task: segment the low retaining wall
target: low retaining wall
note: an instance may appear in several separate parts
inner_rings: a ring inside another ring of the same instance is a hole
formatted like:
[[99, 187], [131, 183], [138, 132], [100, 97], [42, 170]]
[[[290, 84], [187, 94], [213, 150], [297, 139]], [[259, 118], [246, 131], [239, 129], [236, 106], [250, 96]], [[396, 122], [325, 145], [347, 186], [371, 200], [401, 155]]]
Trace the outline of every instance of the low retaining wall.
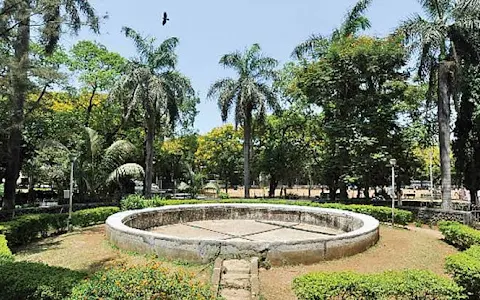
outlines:
[[440, 221], [444, 220], [449, 221], [456, 221], [462, 223], [466, 225], [472, 225], [473, 221], [472, 215], [470, 211], [466, 211], [448, 210], [428, 208], [423, 208], [406, 206], [402, 206], [398, 208], [410, 211], [414, 214], [414, 218], [426, 224], [436, 224]]
[[[106, 222], [106, 230], [107, 238], [115, 245], [122, 249], [147, 254], [153, 254], [171, 259], [179, 259], [205, 263], [212, 261], [218, 257], [230, 258], [249, 257], [257, 256], [272, 265], [299, 264], [310, 264], [325, 260], [334, 259], [356, 254], [367, 249], [376, 243], [379, 237], [379, 222], [370, 216], [338, 210], [321, 208], [280, 205], [256, 204], [205, 204], [201, 205], [187, 205], [171, 206], [133, 211], [121, 212], [109, 217]], [[338, 235], [298, 241], [237, 241], [191, 238], [182, 238], [170, 235], [146, 231], [148, 229], [164, 225], [203, 220], [219, 220], [221, 219], [243, 219], [297, 222], [315, 225], [327, 226], [339, 229], [345, 232]]]

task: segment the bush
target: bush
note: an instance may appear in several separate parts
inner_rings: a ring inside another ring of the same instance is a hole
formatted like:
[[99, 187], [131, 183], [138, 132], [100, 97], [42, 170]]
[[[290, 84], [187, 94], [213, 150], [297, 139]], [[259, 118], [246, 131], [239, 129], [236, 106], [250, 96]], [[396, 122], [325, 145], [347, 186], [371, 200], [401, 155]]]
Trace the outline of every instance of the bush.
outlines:
[[85, 274], [79, 272], [57, 267], [52, 267], [41, 263], [21, 262], [4, 262], [0, 264], [0, 283], [1, 299], [7, 300], [28, 299], [42, 299], [49, 300], [64, 299], [69, 296], [72, 288], [80, 281], [85, 278]]
[[2, 233], [5, 234], [10, 246], [19, 246], [30, 242], [40, 236], [47, 236], [49, 232], [53, 231], [56, 232], [64, 231], [66, 228], [67, 214], [36, 214], [34, 215], [22, 215], [10, 221], [2, 223]]
[[123, 198], [120, 202], [120, 206], [122, 211], [140, 209], [145, 208], [144, 203], [145, 198], [143, 196], [135, 194], [131, 194]]
[[473, 245], [480, 245], [480, 231], [472, 228], [466, 225], [461, 224], [457, 222], [449, 221], [443, 221], [439, 223], [439, 228], [447, 242], [462, 250], [468, 249]]
[[230, 197], [228, 193], [224, 192], [219, 192], [218, 194], [218, 198], [223, 199], [229, 199]]
[[470, 249], [447, 257], [446, 262], [446, 267], [447, 273], [449, 273], [457, 284], [465, 289], [471, 299], [480, 299], [480, 246], [473, 245]]
[[429, 271], [411, 270], [403, 271], [392, 271], [376, 274], [361, 274], [349, 272], [327, 273], [312, 273], [295, 278], [293, 282], [293, 288], [299, 300], [343, 299], [444, 299], [466, 299], [462, 292], [464, 290], [451, 280], [439, 276]]
[[[67, 229], [68, 214], [34, 214], [30, 215], [22, 215], [10, 221], [6, 222], [0, 224], [0, 233], [5, 234], [7, 241], [8, 239], [9, 246], [17, 246], [26, 244], [36, 239], [40, 236], [44, 237], [51, 233], [56, 233], [65, 232]], [[84, 227], [104, 222], [108, 216], [119, 211], [118, 207], [101, 207], [97, 208], [81, 210], [72, 213], [72, 226]]]
[[210, 287], [198, 281], [193, 274], [189, 274], [182, 272], [174, 272], [170, 271], [160, 263], [156, 262], [145, 266], [123, 267], [97, 273], [74, 288], [70, 299], [173, 299], [195, 300], [200, 299], [215, 299], [214, 294]]
[[7, 241], [4, 235], [0, 235], [0, 262], [7, 261], [13, 261], [13, 256], [7, 244]]
[[151, 207], [157, 207], [165, 205], [162, 203], [166, 200], [163, 198], [158, 196], [154, 196], [150, 199], [146, 199], [141, 195], [133, 194], [127, 196], [120, 201], [121, 210], [123, 211], [128, 210], [133, 210], [146, 208]]
[[77, 211], [72, 213], [72, 225], [79, 227], [85, 227], [101, 223], [104, 223], [109, 216], [116, 213], [121, 210], [117, 207], [99, 207], [97, 208], [88, 209]]

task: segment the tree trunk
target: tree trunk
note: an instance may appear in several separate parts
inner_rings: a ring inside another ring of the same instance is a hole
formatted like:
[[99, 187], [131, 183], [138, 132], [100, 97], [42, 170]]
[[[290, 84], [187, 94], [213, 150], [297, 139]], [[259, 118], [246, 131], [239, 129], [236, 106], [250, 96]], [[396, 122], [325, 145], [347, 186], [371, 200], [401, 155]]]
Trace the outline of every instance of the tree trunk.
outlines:
[[154, 148], [155, 126], [155, 119], [153, 120], [148, 120], [146, 130], [145, 153], [145, 167], [144, 190], [144, 195], [148, 200], [152, 196], [151, 192], [153, 173], [153, 160]]
[[268, 197], [270, 198], [274, 198], [275, 196], [275, 191], [278, 185], [278, 181], [274, 178], [272, 177], [270, 181], [269, 188], [269, 192]]
[[440, 157], [441, 169], [442, 193], [442, 208], [449, 210], [452, 208], [451, 195], [451, 173], [450, 150], [450, 100], [449, 81], [451, 81], [451, 75], [450, 75], [452, 63], [445, 61], [441, 61], [439, 65], [438, 78], [438, 114], [439, 136]]
[[17, 6], [17, 12], [15, 15], [15, 20], [18, 24], [18, 28], [14, 48], [14, 61], [10, 73], [10, 79], [12, 87], [9, 99], [9, 103], [11, 110], [11, 123], [8, 131], [9, 135], [7, 146], [7, 159], [4, 194], [3, 209], [15, 209], [16, 182], [19, 176], [21, 163], [22, 132], [24, 119], [24, 104], [27, 96], [28, 88], [29, 53], [30, 33], [30, 0], [23, 0]]
[[244, 157], [244, 196], [246, 199], [250, 198], [250, 158], [251, 136], [251, 125], [252, 118], [250, 110], [246, 115], [244, 125], [244, 143], [243, 147]]
[[331, 184], [328, 186], [329, 190], [329, 201], [330, 201], [334, 202], [336, 199], [336, 192], [337, 188], [336, 184]]
[[94, 97], [96, 93], [97, 87], [96, 83], [93, 88], [92, 93], [89, 100], [89, 104], [87, 108], [86, 115], [85, 127], [89, 127], [89, 122], [91, 113], [94, 105], [93, 100]]
[[340, 185], [340, 200], [346, 200], [348, 199], [347, 186], [346, 184], [342, 182]]

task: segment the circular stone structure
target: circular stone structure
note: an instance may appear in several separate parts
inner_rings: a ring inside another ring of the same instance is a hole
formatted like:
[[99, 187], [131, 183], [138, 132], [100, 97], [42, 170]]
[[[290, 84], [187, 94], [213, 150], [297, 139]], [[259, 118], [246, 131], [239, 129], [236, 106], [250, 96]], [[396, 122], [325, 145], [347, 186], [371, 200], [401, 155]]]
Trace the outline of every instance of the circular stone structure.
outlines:
[[231, 258], [243, 258], [256, 256], [274, 266], [289, 264], [310, 264], [357, 254], [367, 249], [376, 243], [379, 237], [379, 222], [371, 216], [333, 209], [287, 205], [251, 204], [203, 204], [199, 205], [180, 205], [121, 212], [110, 216], [106, 221], [106, 237], [115, 245], [122, 249], [145, 254], [154, 254], [171, 259], [179, 259], [206, 263], [218, 257]]

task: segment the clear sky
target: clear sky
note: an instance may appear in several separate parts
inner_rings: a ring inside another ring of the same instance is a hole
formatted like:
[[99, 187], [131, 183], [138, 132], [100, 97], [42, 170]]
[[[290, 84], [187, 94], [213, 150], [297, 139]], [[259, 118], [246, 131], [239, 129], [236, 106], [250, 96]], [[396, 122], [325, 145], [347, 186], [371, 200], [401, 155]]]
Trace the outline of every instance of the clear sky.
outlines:
[[[357, 0], [242, 0], [236, 1], [223, 0], [89, 0], [100, 15], [108, 12], [109, 18], [103, 22], [100, 36], [84, 31], [77, 37], [68, 39], [64, 44], [69, 48], [76, 40], [85, 39], [95, 40], [103, 44], [111, 51], [115, 51], [128, 58], [136, 54], [131, 41], [125, 38], [121, 31], [122, 26], [129, 26], [141, 33], [162, 40], [168, 37], [175, 36], [181, 40], [178, 48], [179, 60], [179, 69], [190, 78], [201, 100], [198, 108], [200, 112], [197, 118], [195, 126], [199, 133], [205, 133], [214, 127], [222, 124], [219, 111], [215, 101], [206, 99], [206, 94], [211, 84], [216, 80], [230, 74], [218, 65], [219, 58], [225, 53], [243, 49], [254, 43], [259, 43], [264, 53], [277, 59], [282, 63], [287, 62], [294, 47], [313, 33], [327, 35], [340, 24], [347, 10], [355, 4]], [[387, 34], [402, 20], [421, 9], [416, 0], [374, 0], [367, 14], [372, 24], [372, 29], [367, 33], [381, 36]], [[169, 13], [170, 22], [165, 26], [161, 27], [161, 16], [165, 10]]]

